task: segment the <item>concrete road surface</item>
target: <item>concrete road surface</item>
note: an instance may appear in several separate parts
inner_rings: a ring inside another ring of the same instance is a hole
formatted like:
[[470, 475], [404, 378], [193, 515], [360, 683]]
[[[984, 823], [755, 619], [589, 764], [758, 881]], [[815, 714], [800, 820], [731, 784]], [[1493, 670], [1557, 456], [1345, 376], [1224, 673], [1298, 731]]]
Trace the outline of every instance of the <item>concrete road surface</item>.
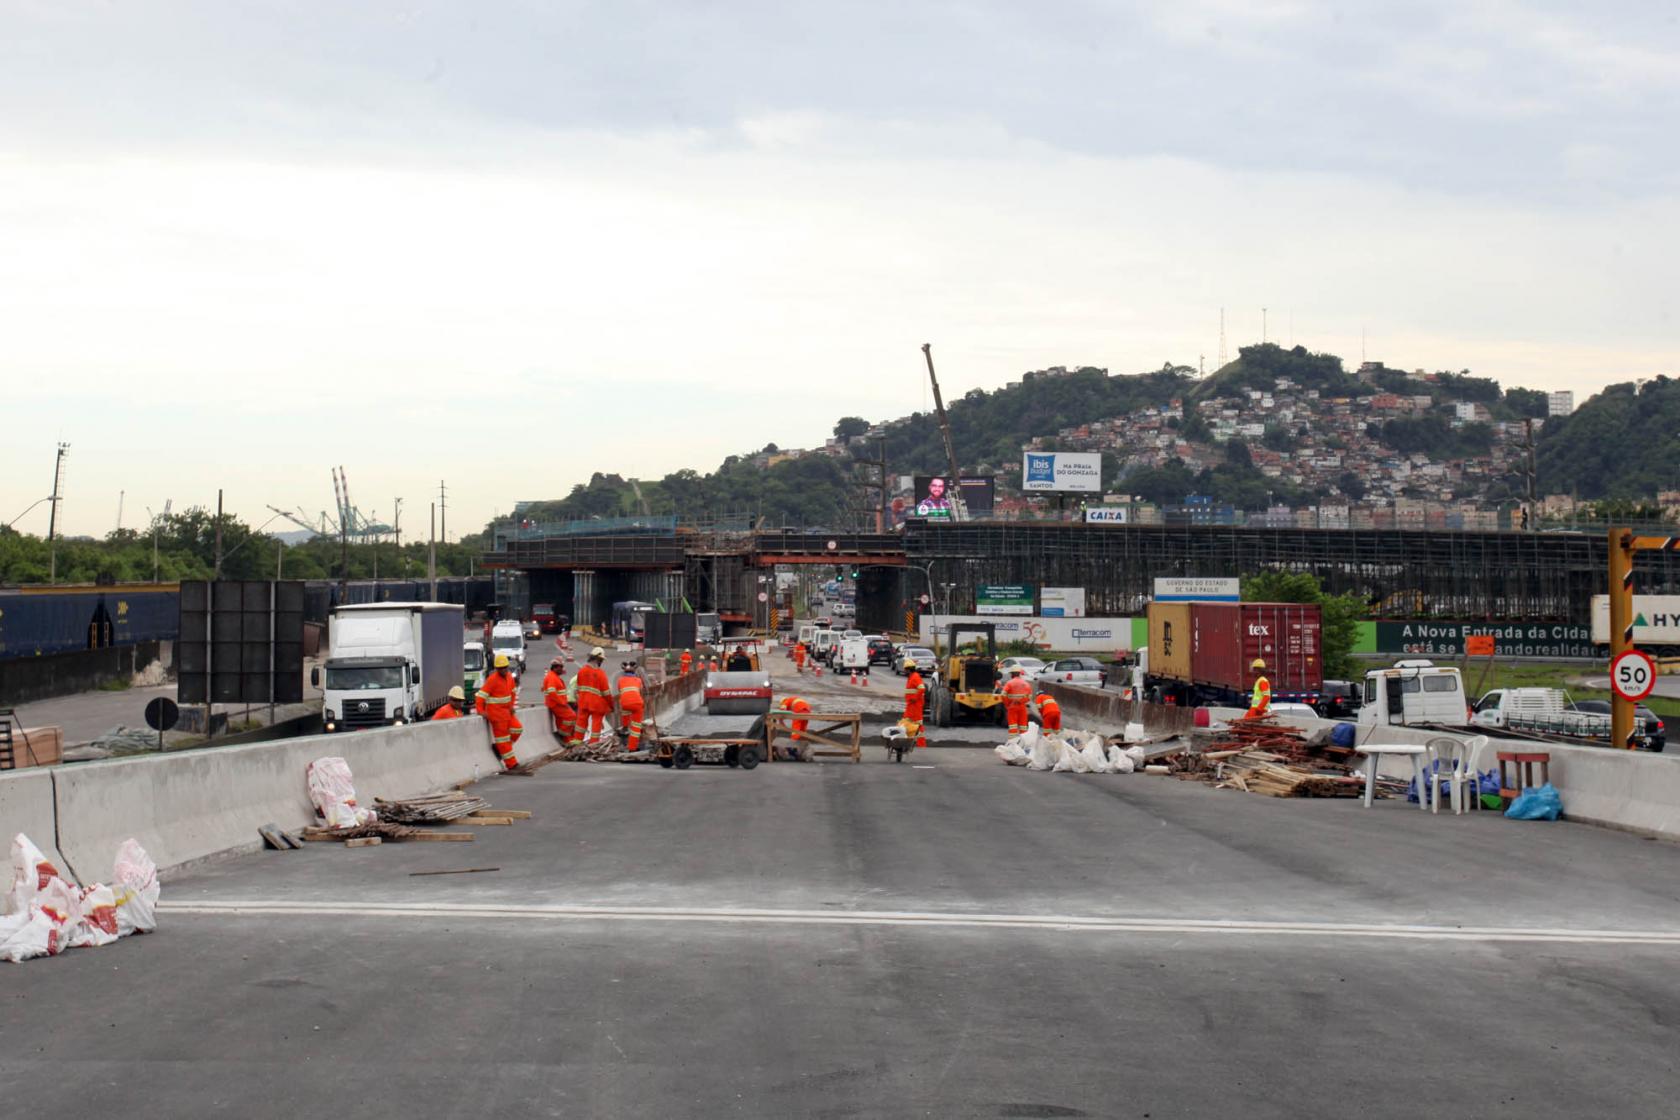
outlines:
[[[207, 866], [168, 883], [157, 934], [0, 969], [0, 1098], [12, 1116], [464, 1118], [577, 1117], [1522, 1117], [1672, 1118], [1680, 1085], [1680, 887], [1675, 846], [1571, 824], [1515, 823], [1491, 813], [1435, 816], [1395, 802], [1277, 800], [1148, 776], [1040, 774], [1003, 766], [985, 749], [935, 746], [898, 765], [872, 750], [863, 762], [666, 771], [650, 765], [554, 764], [529, 778], [493, 777], [475, 788], [497, 805], [535, 814], [511, 827], [478, 827], [476, 841], [254, 854]], [[496, 869], [420, 878], [413, 871]]]

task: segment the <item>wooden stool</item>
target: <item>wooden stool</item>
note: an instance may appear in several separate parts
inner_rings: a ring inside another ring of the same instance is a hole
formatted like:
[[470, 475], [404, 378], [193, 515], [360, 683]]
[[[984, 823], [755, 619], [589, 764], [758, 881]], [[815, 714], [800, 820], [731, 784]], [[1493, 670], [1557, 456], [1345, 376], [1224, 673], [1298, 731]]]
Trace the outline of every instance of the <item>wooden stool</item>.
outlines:
[[[1549, 783], [1549, 752], [1516, 752], [1498, 751], [1497, 756], [1500, 775], [1500, 797], [1514, 800], [1526, 788], [1537, 788], [1534, 779], [1534, 767], [1536, 763], [1540, 768], [1540, 784]], [[1513, 764], [1515, 776], [1520, 784], [1513, 786], [1512, 776], [1507, 770], [1507, 763]]]

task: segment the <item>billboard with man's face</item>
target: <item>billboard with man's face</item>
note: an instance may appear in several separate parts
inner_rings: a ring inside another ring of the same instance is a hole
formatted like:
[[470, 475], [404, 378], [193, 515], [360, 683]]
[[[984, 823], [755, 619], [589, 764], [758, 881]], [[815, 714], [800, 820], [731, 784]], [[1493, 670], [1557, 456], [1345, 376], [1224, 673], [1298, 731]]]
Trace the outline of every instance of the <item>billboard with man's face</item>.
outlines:
[[[907, 515], [934, 520], [951, 520], [954, 494], [948, 476], [914, 476], [914, 501]], [[994, 509], [995, 479], [990, 476], [977, 477], [964, 477], [959, 480], [961, 499], [970, 517], [989, 517]]]

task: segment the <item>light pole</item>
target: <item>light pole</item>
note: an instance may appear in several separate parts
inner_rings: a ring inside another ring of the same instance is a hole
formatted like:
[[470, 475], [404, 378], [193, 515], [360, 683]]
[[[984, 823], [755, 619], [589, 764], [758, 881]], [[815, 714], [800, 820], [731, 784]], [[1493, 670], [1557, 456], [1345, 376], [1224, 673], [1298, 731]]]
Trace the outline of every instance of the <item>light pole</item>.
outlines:
[[45, 502], [53, 500], [53, 495], [48, 495], [32, 503], [24, 510], [2, 526], [1, 527], [10, 528], [15, 525], [16, 521], [20, 520], [39, 505]]

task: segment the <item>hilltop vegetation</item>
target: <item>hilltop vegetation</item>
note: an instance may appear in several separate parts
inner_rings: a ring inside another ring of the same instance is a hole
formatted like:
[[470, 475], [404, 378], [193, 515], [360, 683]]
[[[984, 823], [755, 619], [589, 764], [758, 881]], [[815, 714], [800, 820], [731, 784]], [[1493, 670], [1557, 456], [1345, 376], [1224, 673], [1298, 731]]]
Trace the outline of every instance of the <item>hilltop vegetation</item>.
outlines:
[[1652, 496], [1660, 490], [1680, 489], [1680, 380], [1659, 376], [1641, 384], [1623, 383], [1612, 385], [1580, 405], [1572, 415], [1547, 422], [1536, 444], [1537, 470], [1541, 488], [1548, 493], [1570, 493], [1581, 499], [1634, 499]]

